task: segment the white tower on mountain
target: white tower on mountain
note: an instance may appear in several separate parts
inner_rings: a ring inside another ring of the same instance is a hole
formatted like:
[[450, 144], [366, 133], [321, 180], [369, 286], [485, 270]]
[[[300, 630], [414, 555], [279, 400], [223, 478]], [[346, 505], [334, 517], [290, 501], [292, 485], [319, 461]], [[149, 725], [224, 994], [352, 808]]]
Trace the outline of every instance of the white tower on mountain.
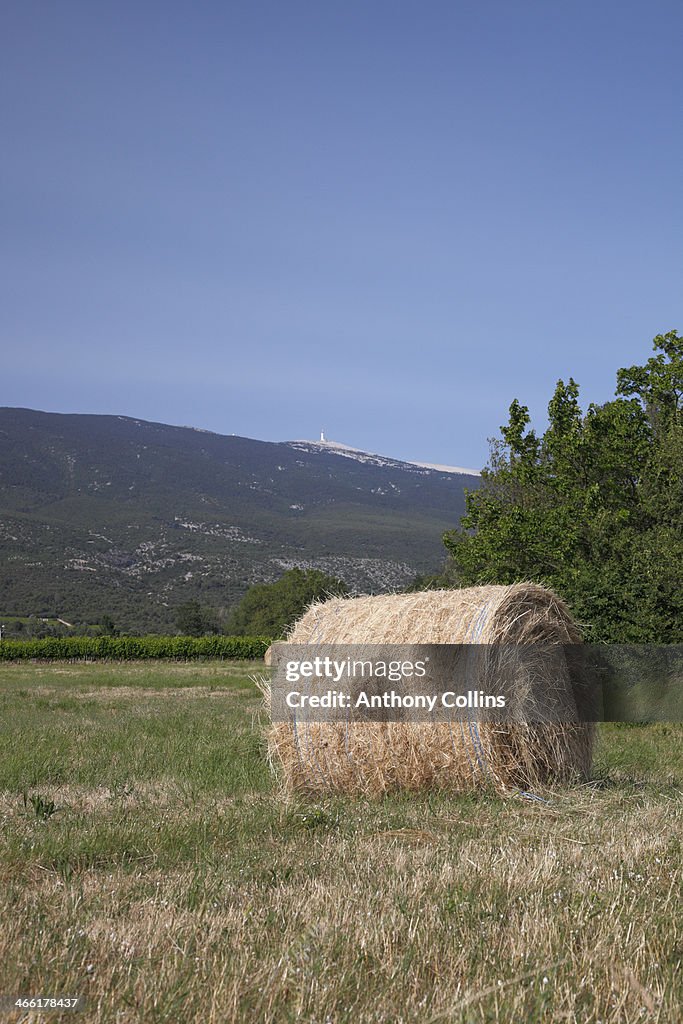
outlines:
[[326, 439], [324, 434], [324, 430], [321, 430], [320, 435], [320, 441], [325, 443]]

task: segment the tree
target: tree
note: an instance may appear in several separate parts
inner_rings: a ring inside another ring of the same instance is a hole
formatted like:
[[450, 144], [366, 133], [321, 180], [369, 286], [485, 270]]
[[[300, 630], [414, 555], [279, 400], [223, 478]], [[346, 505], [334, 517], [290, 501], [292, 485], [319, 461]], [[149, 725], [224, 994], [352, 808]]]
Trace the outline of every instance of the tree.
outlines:
[[178, 606], [175, 613], [175, 624], [182, 635], [191, 636], [201, 636], [211, 633], [219, 633], [219, 628], [215, 614], [212, 609], [202, 607], [197, 599], [192, 599]]
[[111, 615], [107, 613], [100, 616], [100, 623], [102, 634], [107, 635], [114, 636], [118, 634], [118, 630], [116, 630], [114, 621]]
[[501, 427], [501, 438], [492, 442], [490, 464], [484, 472], [479, 490], [468, 494], [461, 527], [443, 536], [460, 584], [503, 583], [531, 580], [548, 584], [567, 599], [579, 621], [587, 625], [589, 638], [625, 642], [678, 642], [682, 636], [683, 494], [683, 340], [673, 331], [653, 339], [657, 354], [644, 365], [618, 370], [616, 397], [603, 405], [592, 405], [582, 414], [577, 383], [559, 381], [548, 407], [548, 427], [541, 438], [531, 429], [528, 409], [515, 400], [510, 407], [508, 425]]
[[417, 575], [402, 589], [401, 593], [411, 593], [441, 589], [448, 589], [457, 587], [458, 583], [457, 574], [451, 558], [449, 558], [440, 572], [427, 574], [423, 573]]
[[230, 635], [256, 635], [280, 638], [288, 627], [296, 621], [313, 601], [322, 601], [332, 596], [346, 595], [349, 590], [345, 583], [337, 578], [316, 570], [303, 570], [295, 568], [284, 573], [280, 580], [271, 584], [259, 584], [251, 587], [229, 616], [225, 631]]

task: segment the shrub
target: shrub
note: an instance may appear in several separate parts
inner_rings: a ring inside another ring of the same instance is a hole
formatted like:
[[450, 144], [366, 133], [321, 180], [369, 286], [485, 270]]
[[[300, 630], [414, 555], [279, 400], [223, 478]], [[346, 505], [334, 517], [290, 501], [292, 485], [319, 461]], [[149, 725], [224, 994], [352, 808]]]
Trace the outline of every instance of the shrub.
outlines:
[[271, 641], [267, 637], [244, 636], [235, 637], [218, 635], [199, 637], [158, 635], [139, 637], [124, 636], [72, 637], [51, 637], [26, 641], [5, 640], [0, 643], [0, 661], [39, 660], [131, 660], [157, 659], [190, 660], [208, 658], [249, 660], [262, 658]]

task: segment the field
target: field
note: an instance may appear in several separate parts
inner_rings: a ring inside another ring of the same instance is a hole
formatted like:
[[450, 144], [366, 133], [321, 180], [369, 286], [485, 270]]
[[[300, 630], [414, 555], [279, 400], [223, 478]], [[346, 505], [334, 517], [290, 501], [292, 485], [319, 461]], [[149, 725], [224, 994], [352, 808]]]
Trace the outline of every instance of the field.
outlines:
[[0, 666], [0, 995], [79, 995], [87, 1001], [84, 1014], [12, 1015], [9, 1020], [200, 1023], [305, 1021], [320, 1024], [532, 1022], [657, 1022], [671, 1024], [681, 1020], [683, 940], [683, 725], [602, 728], [593, 784], [541, 794], [546, 802], [515, 797], [397, 796], [373, 803], [332, 798], [309, 803], [283, 801], [267, 769], [259, 724], [259, 700], [246, 663], [151, 664], [8, 664]]

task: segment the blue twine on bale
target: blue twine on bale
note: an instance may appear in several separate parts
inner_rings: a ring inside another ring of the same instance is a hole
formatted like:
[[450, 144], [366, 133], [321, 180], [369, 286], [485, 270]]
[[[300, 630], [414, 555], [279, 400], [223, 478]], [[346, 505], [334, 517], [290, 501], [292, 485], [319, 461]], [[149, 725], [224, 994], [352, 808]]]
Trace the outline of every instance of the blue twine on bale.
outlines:
[[[491, 776], [491, 771], [487, 763], [486, 754], [479, 730], [477, 721], [468, 716], [468, 729], [472, 748], [477, 762], [484, 776]], [[490, 601], [486, 601], [466, 634], [466, 643], [475, 646], [485, 625], [489, 609]], [[472, 674], [471, 669], [472, 662], [477, 660], [476, 652], [468, 651], [467, 660], [466, 679], [470, 680]], [[460, 723], [462, 735], [466, 745], [466, 739], [462, 719]], [[465, 744], [466, 753], [475, 774], [474, 765]]]
[[[477, 762], [485, 775], [492, 776], [486, 760], [486, 754], [476, 720], [470, 719], [468, 723], [469, 732]], [[486, 601], [468, 633], [468, 643], [477, 644], [485, 623], [490, 602]], [[519, 789], [516, 794], [526, 799], [550, 806], [552, 802], [530, 791]], [[467, 755], [474, 773], [474, 764], [466, 748]], [[465, 740], [465, 734], [462, 721], [460, 723], [463, 740]], [[469, 641], [469, 633], [474, 634]], [[470, 663], [468, 654], [468, 670]]]

